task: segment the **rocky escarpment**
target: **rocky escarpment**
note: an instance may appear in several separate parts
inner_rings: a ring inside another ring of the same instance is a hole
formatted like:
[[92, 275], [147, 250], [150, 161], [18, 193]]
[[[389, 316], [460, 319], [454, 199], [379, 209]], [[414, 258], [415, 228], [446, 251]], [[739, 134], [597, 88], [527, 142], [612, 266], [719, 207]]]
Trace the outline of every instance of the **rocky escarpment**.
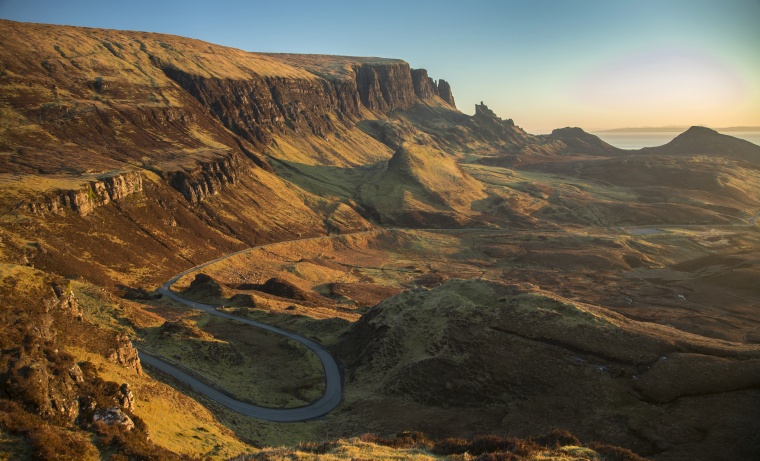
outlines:
[[416, 99], [411, 70], [408, 64], [403, 62], [388, 64], [361, 65], [356, 70], [356, 77], [357, 87], [362, 104], [371, 110], [382, 112], [407, 109], [412, 106]]
[[265, 146], [271, 142], [273, 134], [281, 133], [288, 127], [297, 133], [310, 134], [322, 137], [336, 128], [335, 120], [327, 114], [333, 114], [339, 118], [358, 115], [358, 99], [355, 87], [338, 82], [334, 84], [316, 79], [289, 77], [268, 77], [252, 74], [246, 80], [224, 79], [195, 75], [174, 67], [163, 67], [164, 72], [212, 112], [230, 131], [257, 146]]
[[[453, 107], [454, 102], [450, 87], [444, 80], [435, 81], [429, 78], [425, 69], [411, 69], [406, 62], [398, 60], [384, 60], [380, 62], [362, 62], [360, 57], [356, 63], [346, 64], [348, 69], [343, 75], [314, 71], [313, 77], [301, 76], [265, 76], [252, 73], [245, 79], [226, 79], [195, 74], [158, 60], [154, 63], [162, 68], [164, 73], [211, 111], [229, 130], [258, 147], [270, 145], [274, 135], [284, 133], [288, 128], [297, 134], [309, 134], [324, 138], [330, 133], [358, 118], [362, 107], [380, 113], [409, 109], [421, 99], [439, 97]], [[294, 59], [283, 55], [274, 55], [280, 59]]]
[[86, 186], [76, 189], [55, 191], [47, 194], [41, 199], [28, 204], [29, 211], [36, 214], [52, 213], [57, 214], [69, 209], [82, 215], [86, 215], [98, 207], [142, 191], [142, 177], [140, 173], [135, 171], [112, 173], [100, 176], [96, 180], [88, 182]]
[[193, 168], [189, 167], [181, 170], [170, 171], [162, 174], [173, 188], [180, 192], [187, 200], [193, 203], [199, 203], [209, 196], [216, 194], [225, 187], [235, 184], [244, 170], [238, 157], [233, 153], [228, 153], [215, 159], [197, 162]]
[[445, 80], [441, 79], [437, 81], [429, 77], [426, 69], [411, 69], [411, 73], [413, 82], [414, 90], [417, 97], [421, 99], [428, 99], [437, 96], [453, 107], [456, 107], [450, 86]]

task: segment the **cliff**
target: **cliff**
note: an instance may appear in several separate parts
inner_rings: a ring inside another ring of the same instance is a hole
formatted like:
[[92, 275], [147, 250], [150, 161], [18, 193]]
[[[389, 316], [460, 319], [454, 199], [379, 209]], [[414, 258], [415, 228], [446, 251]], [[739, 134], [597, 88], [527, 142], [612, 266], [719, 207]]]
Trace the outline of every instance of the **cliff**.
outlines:
[[105, 205], [133, 194], [142, 192], [142, 177], [139, 172], [130, 171], [126, 172], [119, 172], [100, 175], [99, 179], [88, 181], [86, 185], [78, 189], [60, 190], [45, 194], [39, 201], [35, 201], [28, 204], [28, 210], [33, 213], [38, 214], [52, 213], [56, 214], [61, 213], [65, 210], [70, 210], [82, 215], [87, 215], [97, 207]]
[[439, 98], [454, 107], [454, 103], [450, 88], [444, 80], [437, 82], [427, 76], [425, 69], [411, 69], [407, 63], [399, 60], [373, 60], [365, 63], [362, 58], [356, 58], [357, 62], [345, 61], [345, 72], [336, 73], [334, 68], [316, 64], [317, 57], [304, 58], [300, 55], [270, 55], [293, 66], [303, 66], [302, 58], [307, 61], [305, 68], [313, 72], [312, 76], [288, 77], [252, 75], [242, 80], [208, 77], [192, 73], [161, 61], [157, 62], [165, 74], [212, 112], [229, 130], [255, 145], [262, 147], [271, 144], [274, 135], [285, 133], [289, 130], [299, 135], [310, 134], [323, 138], [337, 130], [339, 122], [345, 127], [360, 119], [362, 107], [382, 114], [392, 111], [409, 109], [421, 99]]
[[421, 99], [428, 99], [438, 97], [453, 108], [456, 108], [450, 85], [443, 79], [438, 80], [437, 82], [428, 76], [427, 70], [423, 69], [412, 69], [411, 71], [414, 89], [416, 96]]
[[235, 185], [241, 174], [241, 160], [235, 155], [230, 153], [214, 159], [200, 162], [182, 169], [163, 173], [165, 178], [173, 188], [180, 192], [189, 202], [194, 203], [200, 202], [210, 195], [216, 194], [228, 185]]

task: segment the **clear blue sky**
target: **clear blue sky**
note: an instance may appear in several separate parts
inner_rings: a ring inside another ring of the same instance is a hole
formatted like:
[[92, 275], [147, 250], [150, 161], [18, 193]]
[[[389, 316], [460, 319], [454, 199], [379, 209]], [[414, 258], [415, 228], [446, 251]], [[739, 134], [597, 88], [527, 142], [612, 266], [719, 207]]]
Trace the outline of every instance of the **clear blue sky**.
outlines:
[[201, 1], [15, 0], [0, 0], [0, 18], [23, 21], [157, 32], [186, 36], [250, 51], [270, 51], [402, 58], [416, 68], [427, 68], [432, 78], [443, 78], [451, 83], [459, 109], [470, 114], [481, 99], [502, 118], [510, 118], [531, 132], [539, 133], [563, 126], [578, 126], [591, 130], [628, 126], [688, 125], [701, 124], [717, 127], [737, 125], [760, 125], [760, 0], [589, 0], [415, 1], [411, 0], [349, 1]]

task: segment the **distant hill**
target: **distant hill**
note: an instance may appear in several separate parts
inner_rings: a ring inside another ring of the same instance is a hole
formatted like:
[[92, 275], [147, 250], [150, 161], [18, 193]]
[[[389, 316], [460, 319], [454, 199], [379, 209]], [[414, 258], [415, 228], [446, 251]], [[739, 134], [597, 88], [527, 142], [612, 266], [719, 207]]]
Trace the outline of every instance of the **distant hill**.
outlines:
[[[688, 126], [674, 126], [646, 127], [627, 127], [595, 131], [599, 133], [624, 133], [628, 132], [632, 133], [649, 132], [682, 132], [688, 129]], [[735, 126], [734, 127], [712, 128], [716, 131], [723, 132], [737, 132], [760, 131], [760, 126]]]
[[751, 163], [760, 164], [760, 146], [747, 141], [719, 133], [714, 130], [705, 127], [693, 126], [663, 146], [640, 149], [641, 153], [664, 155], [689, 156], [701, 155], [712, 156], [718, 155], [727, 158], [746, 161]]
[[551, 139], [557, 139], [563, 141], [567, 146], [567, 150], [571, 152], [578, 152], [598, 154], [602, 155], [616, 153], [622, 150], [605, 142], [598, 137], [592, 134], [586, 132], [580, 128], [574, 127], [564, 127], [566, 128], [556, 129], [547, 137]]

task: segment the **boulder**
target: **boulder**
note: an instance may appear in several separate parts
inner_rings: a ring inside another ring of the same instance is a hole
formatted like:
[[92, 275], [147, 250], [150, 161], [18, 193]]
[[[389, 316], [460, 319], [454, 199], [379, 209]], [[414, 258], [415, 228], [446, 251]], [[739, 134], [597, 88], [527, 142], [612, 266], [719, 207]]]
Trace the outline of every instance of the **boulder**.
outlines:
[[93, 423], [97, 423], [100, 422], [111, 427], [116, 427], [126, 432], [131, 431], [135, 426], [130, 417], [117, 407], [110, 407], [112, 408], [99, 409], [94, 412], [93, 417]]

